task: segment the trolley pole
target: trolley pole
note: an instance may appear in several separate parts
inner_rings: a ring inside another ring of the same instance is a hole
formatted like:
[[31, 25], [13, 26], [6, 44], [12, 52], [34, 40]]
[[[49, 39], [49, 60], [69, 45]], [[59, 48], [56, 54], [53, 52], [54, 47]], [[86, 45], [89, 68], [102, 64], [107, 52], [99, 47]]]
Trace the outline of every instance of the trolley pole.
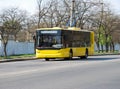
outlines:
[[70, 23], [70, 27], [72, 27], [74, 19], [75, 19], [75, 0], [72, 0], [71, 8], [71, 12]]

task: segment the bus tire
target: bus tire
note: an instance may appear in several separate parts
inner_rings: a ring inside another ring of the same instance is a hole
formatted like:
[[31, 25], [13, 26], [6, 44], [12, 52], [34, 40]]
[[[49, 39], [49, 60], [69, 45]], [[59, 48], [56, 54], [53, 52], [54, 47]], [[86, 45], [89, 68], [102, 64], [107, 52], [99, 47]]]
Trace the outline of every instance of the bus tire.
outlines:
[[69, 60], [72, 60], [73, 54], [72, 50], [70, 50], [69, 55]]
[[45, 58], [46, 61], [49, 61], [49, 58]]
[[86, 49], [85, 54], [85, 56], [81, 56], [81, 59], [87, 59], [88, 55], [88, 49]]
[[83, 58], [87, 59], [88, 57], [88, 49], [86, 49], [85, 57]]
[[64, 58], [64, 60], [71, 60], [73, 56], [73, 53], [71, 49], [69, 52], [69, 53], [68, 57]]

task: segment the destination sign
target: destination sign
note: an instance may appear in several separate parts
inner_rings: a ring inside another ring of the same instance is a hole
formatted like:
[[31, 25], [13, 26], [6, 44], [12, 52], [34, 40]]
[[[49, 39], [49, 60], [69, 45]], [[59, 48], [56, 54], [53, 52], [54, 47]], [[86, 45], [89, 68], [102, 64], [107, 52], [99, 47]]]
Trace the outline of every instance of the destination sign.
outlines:
[[41, 34], [57, 34], [57, 31], [41, 31]]

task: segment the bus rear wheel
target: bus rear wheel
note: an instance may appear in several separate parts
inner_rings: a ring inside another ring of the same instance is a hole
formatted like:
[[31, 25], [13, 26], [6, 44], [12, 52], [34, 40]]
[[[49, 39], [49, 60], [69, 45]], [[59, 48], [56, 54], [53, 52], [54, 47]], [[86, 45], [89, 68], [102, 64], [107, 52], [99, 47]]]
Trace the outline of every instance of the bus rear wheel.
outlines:
[[88, 55], [88, 50], [85, 54], [84, 58], [87, 59]]
[[69, 60], [72, 60], [73, 54], [71, 50], [69, 53]]
[[86, 56], [81, 56], [81, 59], [87, 59], [88, 55], [88, 50], [86, 50], [85, 55]]
[[69, 55], [70, 56], [63, 59], [67, 60], [71, 60], [73, 56], [73, 54], [72, 50], [70, 50]]
[[45, 58], [46, 61], [49, 61], [49, 58]]

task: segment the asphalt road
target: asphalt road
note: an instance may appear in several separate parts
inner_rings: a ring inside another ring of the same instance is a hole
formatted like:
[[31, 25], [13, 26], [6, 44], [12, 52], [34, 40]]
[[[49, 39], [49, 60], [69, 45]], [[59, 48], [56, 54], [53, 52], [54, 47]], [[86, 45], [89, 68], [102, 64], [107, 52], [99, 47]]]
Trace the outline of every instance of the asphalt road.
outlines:
[[86, 60], [75, 58], [72, 60], [53, 60], [49, 61], [41, 60], [33, 60], [25, 61], [11, 62], [1, 63], [0, 66], [0, 89], [120, 89], [120, 55], [111, 55], [107, 56], [91, 56]]

